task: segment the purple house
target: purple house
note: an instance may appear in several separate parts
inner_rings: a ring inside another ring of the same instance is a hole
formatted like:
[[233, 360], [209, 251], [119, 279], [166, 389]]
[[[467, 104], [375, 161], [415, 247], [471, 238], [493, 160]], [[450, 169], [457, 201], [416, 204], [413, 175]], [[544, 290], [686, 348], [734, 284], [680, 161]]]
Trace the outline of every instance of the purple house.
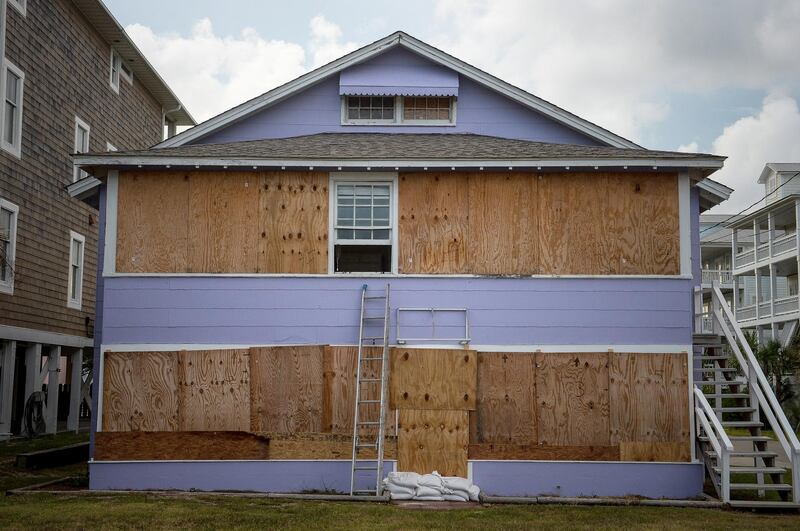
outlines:
[[[700, 291], [698, 213], [726, 199], [730, 191], [707, 178], [723, 165], [723, 157], [648, 150], [398, 31], [146, 150], [79, 155], [75, 164], [98, 180], [102, 231], [98, 278], [95, 412], [90, 483], [94, 489], [162, 489], [381, 492], [380, 478], [392, 470], [468, 477], [487, 495], [642, 496], [680, 498], [699, 496], [707, 472], [723, 494], [730, 492], [730, 451], [722, 424], [731, 421], [703, 397], [712, 386], [738, 400], [747, 381], [715, 381], [732, 375], [711, 334], [695, 336], [695, 296]], [[762, 486], [777, 477], [775, 463], [757, 449], [749, 451]]]

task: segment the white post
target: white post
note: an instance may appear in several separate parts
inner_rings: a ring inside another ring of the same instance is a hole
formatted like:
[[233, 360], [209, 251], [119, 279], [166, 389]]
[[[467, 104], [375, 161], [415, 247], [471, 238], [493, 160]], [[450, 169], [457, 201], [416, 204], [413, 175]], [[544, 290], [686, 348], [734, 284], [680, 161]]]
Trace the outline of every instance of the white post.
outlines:
[[38, 343], [27, 345], [25, 353], [26, 374], [25, 385], [25, 401], [27, 401], [33, 392], [41, 391], [42, 380], [41, 377], [41, 367], [42, 345]]
[[761, 292], [761, 276], [759, 268], [756, 266], [754, 273], [755, 275], [756, 304], [756, 320], [760, 319], [761, 315], [760, 316]]
[[61, 346], [50, 346], [47, 352], [48, 361], [47, 366], [48, 381], [45, 414], [46, 433], [54, 435], [57, 431], [59, 379], [59, 366], [61, 351]]
[[5, 439], [11, 437], [11, 424], [15, 368], [16, 362], [16, 341], [4, 340], [0, 346], [0, 369], [2, 372], [2, 378], [0, 381], [0, 439]]
[[77, 432], [79, 428], [79, 413], [82, 400], [82, 372], [83, 348], [77, 348], [71, 355], [70, 404], [67, 425], [67, 430]]

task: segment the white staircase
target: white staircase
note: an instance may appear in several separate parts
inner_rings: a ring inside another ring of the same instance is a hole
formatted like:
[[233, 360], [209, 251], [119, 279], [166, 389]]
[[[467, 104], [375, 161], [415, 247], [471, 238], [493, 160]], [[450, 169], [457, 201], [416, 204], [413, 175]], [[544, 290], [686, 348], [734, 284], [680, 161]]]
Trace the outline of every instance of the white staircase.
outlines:
[[702, 460], [720, 499], [733, 506], [752, 507], [800, 507], [800, 443], [720, 290], [717, 284], [709, 289], [696, 288], [700, 303], [697, 307], [702, 308], [702, 294], [711, 292], [712, 310], [704, 315], [701, 309], [696, 317], [697, 329], [708, 333], [694, 335], [694, 401], [698, 458]]

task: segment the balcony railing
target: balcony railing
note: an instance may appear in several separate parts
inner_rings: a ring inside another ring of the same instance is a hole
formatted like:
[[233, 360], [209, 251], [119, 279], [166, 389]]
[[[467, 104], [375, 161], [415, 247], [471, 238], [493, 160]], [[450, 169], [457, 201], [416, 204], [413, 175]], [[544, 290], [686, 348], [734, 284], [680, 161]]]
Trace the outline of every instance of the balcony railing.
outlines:
[[709, 269], [705, 270], [702, 270], [702, 284], [711, 284], [715, 282], [719, 283], [721, 285], [732, 285], [733, 281], [732, 275], [732, 271], [728, 270], [720, 270]]
[[736, 317], [737, 321], [742, 321], [751, 320], [756, 318], [756, 305], [751, 305], [747, 306], [740, 307], [736, 309]]
[[748, 250], [735, 256], [735, 267], [740, 268], [745, 267], [753, 263], [754, 263], [755, 258], [754, 249]]
[[776, 255], [791, 251], [797, 248], [797, 236], [793, 233], [782, 237], [773, 241], [773, 255]]
[[800, 307], [798, 304], [798, 296], [797, 295], [779, 299], [774, 300], [774, 306], [775, 314], [778, 315], [790, 313], [800, 311]]

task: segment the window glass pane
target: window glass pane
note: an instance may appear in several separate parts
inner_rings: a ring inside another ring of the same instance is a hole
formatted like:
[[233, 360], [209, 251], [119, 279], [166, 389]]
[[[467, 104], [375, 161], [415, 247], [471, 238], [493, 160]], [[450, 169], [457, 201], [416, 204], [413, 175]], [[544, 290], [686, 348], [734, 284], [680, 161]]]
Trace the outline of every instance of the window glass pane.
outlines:
[[73, 266], [72, 269], [72, 287], [71, 285], [72, 290], [70, 295], [72, 299], [78, 299], [79, 279], [79, 269], [77, 266]]
[[370, 230], [355, 230], [355, 238], [358, 239], [371, 239], [372, 235], [372, 231]]
[[0, 208], [0, 231], [10, 231], [11, 226], [11, 222], [12, 212], [8, 210]]
[[11, 102], [17, 103], [18, 98], [18, 94], [19, 84], [20, 78], [10, 70], [6, 71], [7, 76], [6, 95], [6, 99]]
[[76, 266], [80, 264], [80, 249], [81, 245], [78, 240], [72, 240], [72, 264]]
[[[375, 219], [376, 225], [388, 225], [389, 215], [389, 210], [388, 206], [386, 207], [375, 207], [373, 211], [373, 218]], [[386, 222], [381, 224], [380, 221]]]
[[390, 232], [389, 229], [379, 229], [377, 230], [373, 230], [373, 239], [378, 240], [388, 240]]
[[451, 99], [444, 97], [406, 97], [404, 100], [404, 110], [403, 117], [407, 120], [444, 120], [449, 121], [451, 117]]
[[5, 112], [3, 130], [3, 137], [4, 141], [10, 144], [14, 144], [14, 137], [16, 118], [16, 108], [10, 103], [6, 101], [5, 108]]
[[354, 231], [351, 229], [338, 229], [337, 231], [337, 235], [338, 239], [342, 240], [345, 239], [353, 239], [354, 237]]

